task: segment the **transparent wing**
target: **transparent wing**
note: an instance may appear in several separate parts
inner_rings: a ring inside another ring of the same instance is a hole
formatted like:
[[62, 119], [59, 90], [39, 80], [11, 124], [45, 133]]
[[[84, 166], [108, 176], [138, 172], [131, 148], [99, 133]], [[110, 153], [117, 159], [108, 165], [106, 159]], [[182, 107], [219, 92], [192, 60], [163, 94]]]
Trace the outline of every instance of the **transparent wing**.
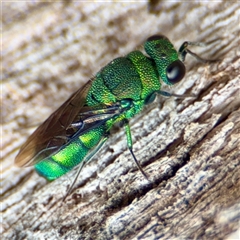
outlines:
[[79, 121], [79, 115], [84, 105], [86, 96], [91, 86], [92, 82], [91, 80], [77, 91], [71, 95], [69, 99], [60, 106], [56, 111], [51, 114], [49, 118], [44, 121], [33, 133], [27, 140], [20, 150], [18, 154], [15, 159], [15, 164], [18, 166], [28, 166], [33, 165], [56, 152], [65, 144], [69, 141], [69, 136], [73, 134], [75, 129], [80, 130], [82, 125], [71, 127], [71, 123]]

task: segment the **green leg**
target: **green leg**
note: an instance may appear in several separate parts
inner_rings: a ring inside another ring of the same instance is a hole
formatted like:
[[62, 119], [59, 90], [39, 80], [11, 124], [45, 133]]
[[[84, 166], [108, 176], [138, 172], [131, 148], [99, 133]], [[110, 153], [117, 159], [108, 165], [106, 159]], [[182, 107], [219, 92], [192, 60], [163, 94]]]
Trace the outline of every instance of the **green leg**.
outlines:
[[138, 168], [145, 178], [148, 180], [148, 177], [147, 176], [140, 165], [135, 156], [133, 152], [132, 147], [133, 146], [132, 141], [131, 132], [129, 124], [127, 120], [125, 120], [124, 124], [127, 138], [127, 142], [128, 148]]
[[64, 196], [63, 201], [65, 201], [66, 197], [71, 193], [72, 189], [76, 182], [79, 176], [81, 171], [86, 164], [86, 163], [90, 162], [92, 158], [101, 148], [104, 144], [108, 138], [108, 136], [105, 136], [105, 137], [101, 139], [97, 146], [91, 151], [89, 153], [79, 165], [78, 171], [74, 179], [74, 180], [71, 185], [67, 191], [66, 195]]

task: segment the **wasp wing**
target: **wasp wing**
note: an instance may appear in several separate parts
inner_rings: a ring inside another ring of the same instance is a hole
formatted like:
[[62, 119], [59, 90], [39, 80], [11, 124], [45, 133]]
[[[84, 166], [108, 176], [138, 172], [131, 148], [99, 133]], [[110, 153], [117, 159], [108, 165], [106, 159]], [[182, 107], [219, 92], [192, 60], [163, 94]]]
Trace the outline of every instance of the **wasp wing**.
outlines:
[[49, 118], [44, 121], [30, 136], [25, 143], [21, 148], [18, 154], [15, 159], [15, 164], [20, 167], [33, 165], [58, 151], [62, 145], [66, 144], [68, 140], [69, 131], [69, 127], [72, 123], [77, 121], [80, 112], [83, 107], [85, 102], [86, 96], [92, 84], [91, 80], [81, 88], [73, 94], [71, 95], [69, 99], [60, 106], [56, 111], [51, 114]]

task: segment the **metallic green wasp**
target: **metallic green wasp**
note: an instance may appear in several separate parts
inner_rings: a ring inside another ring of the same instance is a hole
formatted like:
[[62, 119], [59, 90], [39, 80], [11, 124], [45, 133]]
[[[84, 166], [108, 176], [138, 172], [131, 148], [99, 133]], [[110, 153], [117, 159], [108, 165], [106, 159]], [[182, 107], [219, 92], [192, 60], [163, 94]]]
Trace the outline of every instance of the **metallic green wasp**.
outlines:
[[77, 91], [51, 115], [46, 121], [42, 123], [28, 139], [21, 149], [14, 162], [19, 166], [25, 166], [34, 165], [37, 172], [48, 180], [53, 180], [65, 174], [77, 165], [81, 163], [79, 170], [98, 152], [108, 138], [112, 126], [117, 123], [121, 123], [125, 128], [128, 148], [140, 171], [146, 176], [135, 157], [132, 148], [132, 142], [131, 133], [128, 121], [143, 109], [145, 105], [149, 104], [154, 101], [157, 94], [161, 94], [165, 96], [176, 96], [176, 95], [161, 91], [161, 81], [168, 85], [172, 85], [182, 80], [185, 74], [185, 67], [183, 63], [188, 52], [200, 61], [207, 62], [188, 49], [188, 45], [201, 45], [200, 43], [184, 42], [177, 52], [168, 38], [162, 35], [154, 35], [147, 39], [144, 45], [145, 51], [150, 56], [145, 56], [142, 52], [138, 51], [131, 52], [124, 57], [120, 57], [113, 60], [99, 71], [94, 78]]

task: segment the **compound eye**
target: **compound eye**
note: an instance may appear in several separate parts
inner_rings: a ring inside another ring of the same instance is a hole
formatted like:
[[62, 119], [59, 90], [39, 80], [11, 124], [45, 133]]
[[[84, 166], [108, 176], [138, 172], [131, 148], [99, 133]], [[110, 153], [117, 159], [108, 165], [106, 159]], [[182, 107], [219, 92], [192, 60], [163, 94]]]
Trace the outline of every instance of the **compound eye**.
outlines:
[[186, 70], [184, 65], [180, 60], [176, 60], [168, 66], [166, 70], [167, 78], [169, 82], [169, 83], [174, 84], [179, 82], [180, 81], [181, 81], [185, 74]]

